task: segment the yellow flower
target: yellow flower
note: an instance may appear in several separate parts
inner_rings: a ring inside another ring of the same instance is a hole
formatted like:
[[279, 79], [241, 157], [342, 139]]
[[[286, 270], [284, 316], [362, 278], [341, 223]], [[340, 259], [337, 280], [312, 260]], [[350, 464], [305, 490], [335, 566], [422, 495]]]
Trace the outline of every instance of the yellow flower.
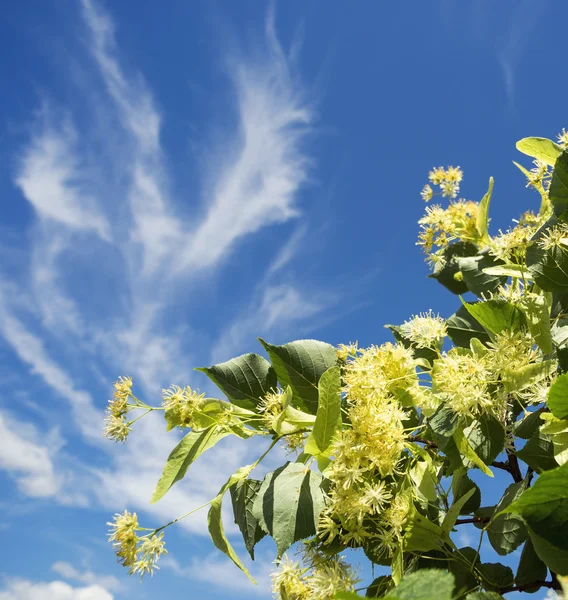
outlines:
[[111, 532], [109, 536], [109, 542], [113, 542], [114, 549], [120, 563], [125, 566], [131, 567], [137, 559], [137, 545], [139, 541], [136, 531], [140, 530], [136, 513], [130, 513], [126, 510], [121, 514], [118, 513], [114, 515], [114, 522], [107, 523], [111, 528]]
[[165, 417], [174, 424], [183, 427], [194, 427], [193, 417], [194, 413], [200, 409], [205, 394], [200, 394], [196, 391], [192, 390], [190, 386], [187, 386], [183, 389], [173, 384], [170, 388], [162, 390], [162, 394], [163, 400], [162, 404], [165, 410]]
[[559, 145], [565, 148], [568, 146], [568, 132], [563, 128], [561, 132], [557, 135], [557, 140]]
[[435, 185], [439, 185], [444, 181], [446, 176], [445, 171], [443, 167], [435, 167], [429, 172], [428, 177], [431, 183]]
[[433, 383], [433, 391], [446, 402], [456, 412], [462, 415], [473, 416], [483, 413], [490, 412], [494, 409], [493, 401], [488, 388], [493, 378], [486, 358], [473, 355], [460, 353], [457, 349], [453, 349], [434, 362], [434, 368], [432, 373]]
[[458, 184], [462, 181], [463, 177], [463, 172], [459, 166], [457, 167], [450, 166], [446, 169], [445, 176], [445, 181]]
[[421, 192], [421, 196], [424, 201], [427, 202], [431, 200], [433, 196], [433, 191], [430, 185], [425, 185], [422, 190]]
[[560, 248], [567, 252], [568, 252], [568, 226], [565, 224], [560, 224], [549, 228], [538, 241], [537, 243], [542, 249], [547, 250], [555, 248]]
[[123, 416], [117, 416], [110, 414], [105, 419], [105, 426], [103, 436], [116, 442], [125, 442], [131, 430], [131, 428]]
[[459, 192], [459, 184], [452, 181], [445, 181], [440, 184], [441, 191], [443, 197], [456, 198]]
[[159, 569], [156, 563], [162, 554], [167, 553], [163, 539], [163, 532], [158, 535], [153, 535], [148, 537], [142, 538], [142, 541], [138, 548], [138, 551], [141, 555], [131, 567], [129, 574], [140, 573], [142, 578], [147, 573], [153, 575], [154, 570]]
[[407, 338], [419, 348], [439, 348], [443, 343], [443, 341], [447, 334], [445, 321], [438, 315], [434, 315], [431, 310], [426, 313], [421, 313], [403, 324], [400, 329], [403, 336]]

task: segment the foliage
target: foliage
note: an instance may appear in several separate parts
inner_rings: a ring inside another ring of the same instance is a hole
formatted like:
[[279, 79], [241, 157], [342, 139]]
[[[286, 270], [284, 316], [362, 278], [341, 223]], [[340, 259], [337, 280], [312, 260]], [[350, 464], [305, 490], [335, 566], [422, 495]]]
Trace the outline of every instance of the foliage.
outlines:
[[[171, 452], [151, 501], [158, 501], [183, 478], [200, 455], [228, 436], [271, 440], [268, 449], [255, 463], [240, 468], [209, 503], [208, 525], [213, 544], [249, 575], [222, 528], [222, 501], [230, 495], [235, 521], [252, 560], [256, 544], [267, 535], [275, 541], [277, 570], [273, 576], [273, 595], [284, 600], [318, 599], [376, 597], [404, 600], [494, 600], [514, 590], [534, 592], [542, 588], [560, 589], [568, 570], [568, 179], [568, 135], [562, 133], [558, 144], [543, 138], [527, 138], [517, 143], [518, 150], [535, 159], [531, 171], [518, 165], [540, 197], [539, 212], [526, 212], [508, 231], [490, 234], [489, 213], [495, 187], [492, 177], [480, 203], [458, 197], [463, 176], [460, 167], [433, 168], [421, 196], [428, 203], [436, 196], [449, 199], [448, 206], [427, 204], [418, 240], [432, 268], [432, 278], [457, 295], [455, 313], [446, 320], [431, 312], [418, 314], [399, 326], [389, 325], [395, 341], [360, 349], [357, 344], [334, 346], [316, 340], [299, 340], [280, 346], [259, 340], [269, 360], [253, 353], [202, 369], [227, 399], [206, 398], [189, 387], [164, 389], [162, 406], [149, 406], [133, 395], [131, 378], [117, 380], [104, 435], [123, 442], [132, 429], [131, 411], [163, 411], [167, 429], [181, 428], [186, 434]], [[112, 537], [120, 561], [134, 573], [152, 572], [164, 548], [163, 531], [183, 516], [139, 539], [137, 517], [126, 512], [116, 516]], [[370, 562], [389, 570], [365, 586], [346, 558], [347, 549], [361, 549]], [[253, 477], [255, 467], [281, 442], [294, 457], [261, 479]], [[500, 557], [519, 549], [517, 568], [483, 561], [479, 551], [485, 537]], [[499, 469], [511, 478], [495, 505], [488, 505], [484, 494]], [[456, 546], [456, 528], [470, 525], [479, 529], [478, 550]], [[295, 543], [301, 558], [295, 561], [286, 554]]]

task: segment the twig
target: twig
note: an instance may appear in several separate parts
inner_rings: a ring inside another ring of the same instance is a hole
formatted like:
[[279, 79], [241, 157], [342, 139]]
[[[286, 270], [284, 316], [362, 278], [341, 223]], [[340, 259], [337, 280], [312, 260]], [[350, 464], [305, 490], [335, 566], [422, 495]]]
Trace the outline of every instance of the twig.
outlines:
[[413, 442], [422, 443], [426, 445], [427, 447], [432, 448], [438, 448], [437, 444], [435, 442], [428, 440], [426, 440], [418, 436], [409, 436], [409, 440]]
[[518, 483], [524, 479], [519, 466], [518, 460], [516, 455], [514, 454], [515, 450], [514, 446], [512, 446], [512, 449], [507, 449], [506, 453], [507, 453], [509, 468], [510, 466], [510, 472], [515, 482]]

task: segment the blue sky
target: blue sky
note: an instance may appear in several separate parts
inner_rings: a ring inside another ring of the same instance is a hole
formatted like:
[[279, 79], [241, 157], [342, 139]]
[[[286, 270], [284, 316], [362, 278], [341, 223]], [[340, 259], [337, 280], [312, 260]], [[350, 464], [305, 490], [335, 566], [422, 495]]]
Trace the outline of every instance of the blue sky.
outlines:
[[[304, 337], [366, 345], [389, 339], [383, 323], [398, 323], [429, 308], [449, 317], [458, 301], [427, 277], [427, 267], [414, 243], [423, 205], [419, 193], [432, 164], [459, 164], [465, 171], [462, 194], [480, 200], [491, 174], [496, 178], [491, 227], [504, 228], [524, 210], [539, 206], [514, 166], [516, 140], [529, 135], [552, 136], [568, 125], [565, 109], [566, 83], [561, 76], [568, 5], [554, 0], [524, 1], [321, 2], [139, 1], [63, 0], [57, 3], [23, 0], [4, 5], [0, 36], [2, 90], [0, 104], [0, 529], [8, 540], [0, 553], [0, 600], [96, 600], [269, 597], [265, 588], [251, 589], [246, 579], [216, 552], [207, 536], [204, 511], [166, 532], [169, 555], [156, 576], [140, 584], [120, 570], [105, 536], [110, 515], [126, 507], [137, 512], [145, 526], [158, 526], [211, 498], [231, 472], [255, 453], [234, 441], [214, 449], [158, 505], [148, 505], [151, 492], [178, 433], [166, 434], [160, 418], [140, 421], [124, 447], [101, 438], [103, 413], [114, 378], [131, 374], [139, 396], [158, 404], [160, 389], [174, 383], [214, 391], [195, 368], [258, 349], [257, 335], [277, 344]], [[274, 547], [263, 541], [254, 573], [265, 582]]]

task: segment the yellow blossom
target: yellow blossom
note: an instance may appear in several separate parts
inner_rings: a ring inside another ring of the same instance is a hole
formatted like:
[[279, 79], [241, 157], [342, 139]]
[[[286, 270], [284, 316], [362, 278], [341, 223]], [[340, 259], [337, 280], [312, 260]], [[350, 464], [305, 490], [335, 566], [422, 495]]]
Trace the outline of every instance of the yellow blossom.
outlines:
[[195, 424], [193, 420], [194, 413], [200, 409], [202, 405], [202, 401], [205, 395], [193, 390], [187, 385], [184, 389], [172, 384], [169, 389], [162, 389], [163, 406], [165, 410], [165, 417], [173, 426], [188, 427], [193, 427]]
[[568, 132], [567, 132], [564, 127], [561, 132], [557, 135], [557, 143], [564, 148], [568, 147]]
[[435, 185], [439, 185], [441, 183], [445, 180], [445, 171], [443, 167], [435, 167], [429, 172], [428, 177], [431, 183]]
[[421, 194], [422, 199], [426, 202], [430, 201], [432, 199], [433, 195], [433, 191], [430, 185], [426, 184], [422, 189]]
[[421, 313], [403, 324], [400, 329], [403, 336], [407, 338], [419, 348], [439, 348], [443, 343], [443, 341], [447, 334], [445, 320], [438, 315], [434, 315], [431, 310], [426, 313]]

